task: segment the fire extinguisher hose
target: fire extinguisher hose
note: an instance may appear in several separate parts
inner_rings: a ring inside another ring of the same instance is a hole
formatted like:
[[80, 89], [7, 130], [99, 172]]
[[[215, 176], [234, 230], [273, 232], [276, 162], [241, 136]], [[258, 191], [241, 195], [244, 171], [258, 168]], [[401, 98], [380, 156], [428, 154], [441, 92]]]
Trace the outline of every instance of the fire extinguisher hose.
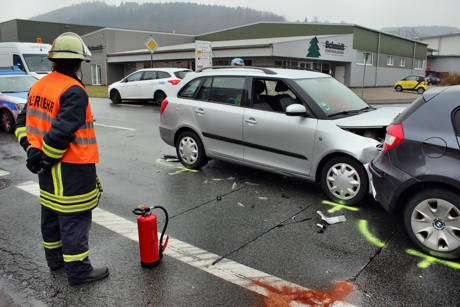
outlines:
[[159, 252], [160, 258], [162, 258], [162, 254], [168, 243], [169, 237], [168, 235], [164, 244], [163, 243], [163, 238], [168, 224], [169, 218], [167, 210], [164, 207], [160, 206], [155, 206], [151, 208], [154, 209], [160, 209], [164, 212], [165, 216], [165, 223], [160, 237], [159, 244]]

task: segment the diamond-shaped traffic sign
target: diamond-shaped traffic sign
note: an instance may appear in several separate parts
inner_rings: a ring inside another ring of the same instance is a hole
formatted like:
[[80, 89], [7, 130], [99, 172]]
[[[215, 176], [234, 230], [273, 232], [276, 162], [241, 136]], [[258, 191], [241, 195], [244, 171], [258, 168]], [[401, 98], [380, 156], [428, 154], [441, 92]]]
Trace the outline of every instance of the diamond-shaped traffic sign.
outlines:
[[155, 50], [158, 45], [155, 40], [151, 37], [145, 42], [145, 46], [152, 52]]

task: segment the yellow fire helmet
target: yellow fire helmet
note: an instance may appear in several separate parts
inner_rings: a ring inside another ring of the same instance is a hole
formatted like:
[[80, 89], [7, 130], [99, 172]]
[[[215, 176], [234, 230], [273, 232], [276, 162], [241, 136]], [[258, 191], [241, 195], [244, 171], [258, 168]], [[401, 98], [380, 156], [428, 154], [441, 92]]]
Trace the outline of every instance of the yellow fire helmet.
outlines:
[[89, 62], [91, 55], [91, 53], [86, 45], [83, 41], [80, 36], [75, 33], [71, 32], [65, 32], [58, 36], [54, 41], [50, 50], [47, 57], [51, 60], [56, 59], [80, 59]]

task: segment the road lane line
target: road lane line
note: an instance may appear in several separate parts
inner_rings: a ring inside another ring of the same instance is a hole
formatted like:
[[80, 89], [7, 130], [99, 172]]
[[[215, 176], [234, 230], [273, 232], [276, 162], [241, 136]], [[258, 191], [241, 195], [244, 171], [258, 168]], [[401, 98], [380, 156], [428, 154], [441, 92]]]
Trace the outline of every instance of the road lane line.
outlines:
[[117, 126], [109, 125], [98, 123], [94, 123], [95, 126], [99, 126], [103, 127], [119, 129], [131, 131], [136, 131], [136, 129], [132, 128]]
[[[194, 267], [226, 281], [234, 284], [264, 296], [270, 296], [267, 289], [254, 283], [254, 281], [258, 281], [270, 286], [280, 289], [287, 287], [297, 290], [308, 291], [309, 289], [247, 266], [226, 258], [223, 259], [213, 266], [213, 262], [221, 258], [221, 256], [210, 252], [174, 238], [169, 237], [169, 242], [163, 254]], [[138, 242], [137, 223], [126, 219], [104, 210], [96, 207], [93, 211], [93, 222], [133, 241]], [[33, 195], [39, 197], [39, 187], [37, 183], [32, 181], [28, 181], [16, 186], [18, 188]], [[331, 305], [335, 307], [342, 306], [355, 306], [344, 301], [336, 301]], [[297, 307], [305, 305], [300, 305], [295, 302]], [[124, 229], [119, 229], [121, 224]], [[160, 237], [160, 232], [157, 237]]]

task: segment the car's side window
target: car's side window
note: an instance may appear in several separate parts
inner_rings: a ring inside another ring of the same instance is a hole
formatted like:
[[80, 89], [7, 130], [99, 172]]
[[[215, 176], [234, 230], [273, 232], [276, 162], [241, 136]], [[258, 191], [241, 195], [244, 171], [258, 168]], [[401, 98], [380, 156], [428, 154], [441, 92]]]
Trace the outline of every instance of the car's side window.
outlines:
[[208, 100], [210, 95], [213, 78], [211, 77], [208, 78], [207, 77], [201, 86], [196, 96], [196, 99], [201, 100]]
[[202, 78], [198, 78], [200, 79], [195, 79], [191, 81], [186, 85], [182, 88], [178, 95], [179, 97], [188, 98], [193, 98], [195, 93], [199, 86], [202, 80]]
[[243, 100], [245, 89], [245, 77], [213, 77], [212, 88], [208, 99], [211, 101], [224, 103], [239, 106]]
[[154, 71], [145, 71], [143, 75], [142, 76], [142, 80], [151, 80], [156, 79], [156, 72]]
[[157, 71], [157, 78], [160, 79], [169, 78], [172, 76], [167, 72], [161, 71]]
[[134, 73], [126, 78], [126, 82], [139, 81], [141, 78], [143, 72], [137, 72], [135, 73]]
[[288, 106], [295, 103], [299, 103], [299, 102], [294, 92], [289, 88], [285, 82], [281, 80], [267, 79], [254, 79], [253, 81], [252, 90], [253, 94], [252, 101], [252, 107], [256, 109], [270, 111], [279, 112], [284, 113], [287, 107]]
[[409, 78], [408, 76], [406, 80], [409, 81], [416, 81], [417, 79], [417, 77], [415, 76], [409, 76]]

